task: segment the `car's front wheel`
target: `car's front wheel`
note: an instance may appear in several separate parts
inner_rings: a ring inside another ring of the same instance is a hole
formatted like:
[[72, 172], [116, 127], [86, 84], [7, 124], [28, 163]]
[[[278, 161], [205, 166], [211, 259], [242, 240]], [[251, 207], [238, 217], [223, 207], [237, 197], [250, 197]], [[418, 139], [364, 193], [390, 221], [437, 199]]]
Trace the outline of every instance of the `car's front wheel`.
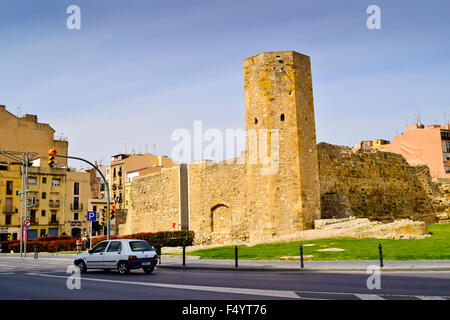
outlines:
[[117, 266], [119, 274], [123, 274], [121, 275], [128, 274], [130, 271], [130, 269], [127, 262], [123, 261], [120, 261]]
[[151, 267], [144, 267], [143, 269], [146, 274], [150, 274], [154, 271], [154, 267], [153, 266]]
[[79, 267], [81, 273], [85, 273], [87, 272], [87, 268], [86, 264], [83, 260], [79, 260], [76, 265]]

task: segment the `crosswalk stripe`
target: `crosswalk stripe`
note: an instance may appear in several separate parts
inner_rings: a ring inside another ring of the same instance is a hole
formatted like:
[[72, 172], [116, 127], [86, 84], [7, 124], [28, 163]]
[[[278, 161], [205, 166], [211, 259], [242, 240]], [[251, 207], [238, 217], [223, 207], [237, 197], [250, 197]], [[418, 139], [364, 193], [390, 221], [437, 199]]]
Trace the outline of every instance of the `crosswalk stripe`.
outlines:
[[378, 295], [370, 294], [354, 294], [355, 296], [361, 300], [386, 300]]
[[415, 296], [419, 299], [424, 300], [446, 300], [445, 298], [438, 296]]

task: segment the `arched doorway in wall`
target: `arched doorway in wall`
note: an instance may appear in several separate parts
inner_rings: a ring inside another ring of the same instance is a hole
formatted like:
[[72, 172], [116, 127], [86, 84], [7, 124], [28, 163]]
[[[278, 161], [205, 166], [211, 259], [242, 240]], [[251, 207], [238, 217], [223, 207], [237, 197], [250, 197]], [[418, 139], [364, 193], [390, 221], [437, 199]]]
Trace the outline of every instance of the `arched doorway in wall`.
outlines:
[[216, 205], [211, 208], [211, 231], [217, 239], [225, 239], [230, 237], [231, 233], [231, 212], [230, 207], [226, 205], [221, 203]]
[[81, 229], [79, 228], [73, 228], [72, 227], [71, 232], [72, 237], [77, 238], [79, 238], [81, 235]]

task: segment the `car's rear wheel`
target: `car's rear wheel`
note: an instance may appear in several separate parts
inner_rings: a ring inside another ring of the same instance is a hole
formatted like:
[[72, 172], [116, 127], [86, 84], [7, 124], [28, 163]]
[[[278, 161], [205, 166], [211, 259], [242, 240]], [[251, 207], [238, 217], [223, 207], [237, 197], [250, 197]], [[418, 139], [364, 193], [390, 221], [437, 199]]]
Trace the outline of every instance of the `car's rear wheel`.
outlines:
[[153, 266], [151, 267], [144, 267], [143, 269], [146, 274], [150, 274], [154, 271], [154, 267]]
[[79, 260], [76, 265], [79, 267], [81, 273], [85, 273], [87, 272], [87, 268], [86, 264], [83, 260]]
[[119, 274], [125, 275], [123, 274], [127, 274], [131, 271], [130, 270], [128, 263], [124, 261], [120, 261], [117, 267]]

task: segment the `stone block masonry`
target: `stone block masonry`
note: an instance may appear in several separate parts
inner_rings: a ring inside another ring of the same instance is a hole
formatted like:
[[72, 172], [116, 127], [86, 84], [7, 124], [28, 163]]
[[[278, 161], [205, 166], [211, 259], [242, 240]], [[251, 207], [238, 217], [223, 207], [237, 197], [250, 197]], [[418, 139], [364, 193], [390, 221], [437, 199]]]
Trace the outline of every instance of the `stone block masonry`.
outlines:
[[321, 194], [322, 204], [322, 218], [342, 218], [348, 216], [363, 217], [384, 222], [407, 218], [429, 222], [436, 222], [438, 213], [445, 211], [448, 206], [448, 202], [442, 195], [438, 188], [431, 180], [431, 176], [428, 167], [424, 166], [411, 167], [401, 155], [373, 150], [359, 150], [355, 152], [347, 147], [333, 145], [321, 142], [318, 146]]

